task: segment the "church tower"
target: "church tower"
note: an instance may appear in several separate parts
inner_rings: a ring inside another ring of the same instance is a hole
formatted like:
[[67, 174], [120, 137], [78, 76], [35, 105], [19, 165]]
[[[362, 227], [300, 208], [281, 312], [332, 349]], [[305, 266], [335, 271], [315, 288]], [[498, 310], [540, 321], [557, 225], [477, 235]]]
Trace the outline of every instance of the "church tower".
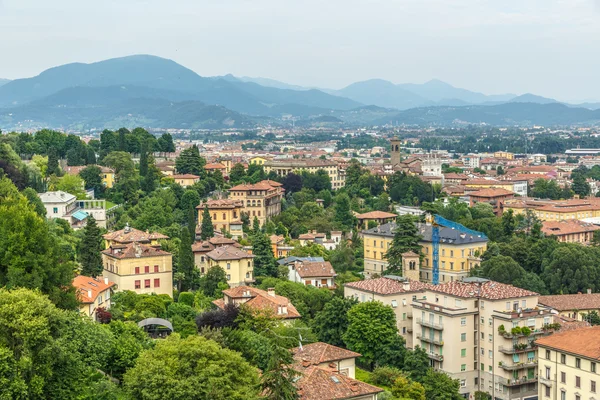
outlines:
[[419, 255], [411, 251], [402, 254], [402, 276], [408, 279], [415, 281], [420, 281], [420, 259]]
[[391, 162], [392, 166], [397, 166], [400, 162], [400, 144], [401, 144], [400, 140], [396, 137], [395, 137], [390, 140], [391, 146], [390, 152], [391, 158]]

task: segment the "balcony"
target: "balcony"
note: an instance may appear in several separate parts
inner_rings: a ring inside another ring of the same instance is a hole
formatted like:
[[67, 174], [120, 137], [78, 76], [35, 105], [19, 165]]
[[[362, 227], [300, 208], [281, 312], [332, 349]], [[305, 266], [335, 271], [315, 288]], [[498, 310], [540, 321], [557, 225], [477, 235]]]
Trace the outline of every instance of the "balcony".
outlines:
[[436, 324], [432, 322], [425, 321], [420, 318], [419, 318], [416, 319], [418, 325], [419, 324], [423, 326], [438, 330], [444, 330], [443, 325], [437, 324]]
[[408, 313], [407, 311], [407, 318], [411, 319], [413, 318], [413, 314], [410, 310]]
[[445, 342], [434, 339], [432, 339], [428, 336], [422, 335], [423, 334], [418, 334], [416, 335], [417, 339], [418, 339], [424, 342], [431, 343], [439, 346], [443, 346]]
[[552, 387], [553, 383], [553, 380], [543, 377], [539, 377], [538, 380], [539, 383], [549, 387]]
[[502, 362], [499, 363], [499, 367], [507, 371], [511, 371], [529, 368], [533, 368], [537, 367], [538, 363], [537, 360], [529, 361], [529, 360], [526, 362], [520, 362], [513, 364], [506, 364]]
[[430, 352], [428, 353], [428, 357], [434, 360], [439, 362], [443, 362], [444, 358], [443, 359], [443, 355], [438, 354]]
[[539, 380], [537, 376], [533, 377], [527, 377], [525, 376], [520, 379], [500, 379], [498, 382], [506, 386], [512, 387], [517, 386], [523, 385], [531, 383], [535, 383]]
[[408, 326], [410, 327], [407, 327], [407, 332], [412, 333], [413, 331], [413, 330], [412, 326]]
[[519, 345], [514, 345], [511, 347], [503, 346], [499, 347], [499, 351], [505, 354], [509, 354], [509, 355], [528, 352], [529, 351], [536, 351], [537, 347], [538, 346], [532, 345], [526, 345], [526, 347], [521, 346], [521, 344], [517, 344]]

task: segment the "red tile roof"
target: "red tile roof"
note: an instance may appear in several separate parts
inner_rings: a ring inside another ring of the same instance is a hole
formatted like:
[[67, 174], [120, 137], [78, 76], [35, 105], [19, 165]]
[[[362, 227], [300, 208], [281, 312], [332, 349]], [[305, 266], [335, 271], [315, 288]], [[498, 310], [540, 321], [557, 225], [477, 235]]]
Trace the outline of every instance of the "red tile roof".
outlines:
[[393, 279], [383, 277], [381, 278], [371, 279], [347, 283], [343, 286], [380, 295], [387, 295], [399, 293], [414, 292], [418, 292], [428, 288], [432, 285], [418, 281], [407, 280], [408, 286], [405, 290], [404, 282]]
[[322, 262], [314, 261], [316, 262], [304, 261], [294, 263], [296, 271], [301, 278], [318, 277], [335, 277], [336, 275], [335, 271], [332, 266], [330, 262], [326, 261]]
[[229, 192], [234, 191], [242, 191], [263, 190], [269, 190], [283, 186], [279, 183], [274, 181], [268, 180], [264, 180], [254, 184], [241, 184], [233, 187], [229, 189]]
[[369, 212], [357, 215], [358, 220], [359, 219], [377, 219], [392, 218], [396, 218], [397, 216], [396, 214], [380, 211], [371, 211], [373, 212]]
[[600, 309], [600, 293], [592, 293], [590, 294], [578, 294], [556, 295], [552, 295], [540, 296], [538, 300], [539, 303], [552, 308], [558, 311], [579, 310], [587, 310]]
[[171, 256], [171, 253], [164, 251], [159, 248], [154, 247], [145, 245], [135, 242], [124, 245], [116, 246], [112, 246], [101, 252], [104, 254], [111, 257], [119, 259], [137, 258], [144, 257]]
[[302, 374], [297, 383], [299, 398], [302, 400], [340, 400], [358, 398], [383, 392], [383, 389], [368, 384], [348, 377], [338, 372], [334, 369], [327, 369], [315, 366], [311, 366], [301, 369]]
[[81, 275], [78, 275], [73, 279], [72, 284], [76, 290], [78, 299], [81, 303], [86, 304], [94, 303], [100, 294], [105, 291], [116, 285], [114, 282], [107, 282], [103, 279], [94, 278]]
[[469, 196], [474, 197], [479, 197], [490, 198], [504, 196], [514, 195], [514, 192], [501, 188], [487, 188], [485, 189], [484, 189], [469, 193]]
[[169, 237], [165, 235], [156, 232], [150, 233], [147, 231], [142, 231], [134, 228], [126, 227], [124, 229], [108, 233], [102, 236], [104, 239], [115, 242], [120, 243], [143, 242], [148, 242], [153, 240], [164, 239], [169, 239]]
[[200, 177], [196, 175], [190, 174], [182, 174], [178, 175], [172, 175], [171, 178], [176, 179], [199, 179]]
[[563, 221], [544, 221], [542, 224], [542, 232], [547, 236], [553, 235], [557, 236], [576, 233], [592, 232], [598, 230], [600, 230], [600, 226], [591, 223], [587, 223], [579, 220], [565, 220]]
[[[431, 285], [429, 289], [435, 292], [439, 292], [465, 298], [471, 298], [480, 297], [484, 299], [494, 300], [534, 296], [539, 295], [534, 292], [498, 282], [486, 280], [480, 284], [476, 282], [453, 281], [437, 285]], [[481, 287], [481, 293], [478, 295], [479, 287]]]
[[[252, 308], [259, 309], [268, 309], [272, 310], [275, 317], [281, 319], [285, 319], [300, 318], [301, 316], [294, 306], [287, 297], [281, 296], [274, 293], [272, 295], [267, 291], [252, 287], [246, 286], [236, 286], [238, 287], [223, 290], [224, 295], [233, 299], [248, 299], [244, 304]], [[215, 300], [213, 303], [222, 309], [224, 305], [224, 300]], [[279, 307], [286, 307], [288, 313], [282, 314], [279, 313]]]
[[213, 260], [237, 260], [249, 258], [254, 258], [255, 256], [235, 246], [231, 245], [226, 245], [217, 247], [205, 255]]
[[538, 346], [547, 347], [557, 350], [579, 355], [588, 358], [600, 360], [600, 326], [589, 327], [562, 332], [560, 331], [549, 336], [541, 338], [535, 341]]
[[353, 358], [361, 357], [361, 354], [345, 349], [322, 342], [317, 342], [311, 344], [303, 345], [301, 350], [298, 346], [291, 351], [294, 355], [294, 359], [298, 361], [308, 361], [314, 365]]

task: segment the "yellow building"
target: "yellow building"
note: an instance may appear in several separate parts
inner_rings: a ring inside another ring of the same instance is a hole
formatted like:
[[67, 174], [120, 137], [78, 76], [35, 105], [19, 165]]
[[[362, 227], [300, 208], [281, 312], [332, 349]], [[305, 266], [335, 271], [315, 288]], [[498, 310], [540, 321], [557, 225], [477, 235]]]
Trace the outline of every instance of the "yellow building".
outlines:
[[227, 245], [218, 247], [211, 251], [206, 253], [207, 267], [209, 269], [216, 266], [220, 267], [225, 271], [227, 282], [230, 287], [234, 287], [247, 284], [254, 282], [253, 271], [253, 260], [254, 256], [235, 246], [231, 245]]
[[111, 232], [103, 235], [105, 242], [105, 250], [112, 246], [124, 245], [135, 242], [146, 245], [160, 247], [159, 240], [170, 238], [168, 236], [155, 232], [151, 233], [132, 228], [128, 224], [125, 228], [121, 230]]
[[172, 175], [171, 178], [173, 178], [175, 182], [176, 183], [185, 188], [186, 187], [191, 186], [198, 182], [200, 178], [199, 176], [191, 174], [184, 174], [182, 175]]
[[192, 251], [194, 255], [194, 262], [196, 266], [200, 271], [203, 276], [206, 273], [208, 265], [208, 262], [206, 254], [219, 247], [227, 246], [229, 245], [241, 248], [242, 246], [237, 242], [235, 240], [224, 237], [216, 236], [204, 241], [195, 242], [192, 246]]
[[101, 307], [107, 310], [110, 308], [110, 299], [115, 283], [108, 280], [108, 278], [101, 279], [79, 275], [73, 279], [72, 284], [76, 291], [79, 303], [79, 312], [83, 315], [90, 317], [95, 320], [97, 309]]
[[243, 202], [241, 200], [225, 199], [218, 199], [216, 200], [209, 200], [197, 206], [198, 214], [198, 226], [201, 226], [203, 218], [203, 214], [205, 207], [208, 207], [211, 217], [213, 226], [216, 231], [223, 232], [229, 232], [235, 240], [236, 239], [243, 236], [241, 214], [244, 210]]
[[271, 160], [270, 158], [261, 156], [256, 156], [251, 158], [250, 157], [249, 163], [252, 164], [260, 165], [264, 165]]
[[512, 210], [514, 214], [524, 214], [529, 210], [542, 221], [557, 221], [572, 220], [595, 217], [600, 217], [600, 199], [594, 198], [563, 200], [542, 200], [530, 198], [522, 198], [518, 199], [509, 199], [504, 202], [504, 212]]
[[339, 168], [338, 163], [332, 160], [312, 159], [286, 159], [284, 160], [273, 160], [265, 163], [264, 168], [267, 174], [273, 171], [279, 176], [284, 177], [291, 173], [300, 174], [303, 170], [314, 174], [319, 170], [324, 170], [330, 178], [332, 189], [338, 189], [345, 186], [345, 170]]
[[[479, 266], [481, 256], [487, 248], [488, 239], [464, 234], [449, 228], [440, 227], [439, 262], [439, 282], [447, 282], [457, 280], [462, 277], [466, 277], [471, 269]], [[385, 255], [390, 247], [394, 236], [395, 223], [388, 223], [362, 232], [363, 236], [364, 256], [364, 273], [367, 278], [376, 274], [381, 275], [389, 266]], [[426, 282], [432, 281], [433, 253], [432, 238], [432, 226], [419, 223], [418, 230], [423, 239], [419, 243], [422, 247], [421, 253], [423, 257], [420, 267], [420, 280]]]
[[110, 281], [115, 282], [118, 291], [130, 290], [140, 294], [152, 293], [161, 294], [167, 294], [172, 297], [173, 287], [172, 254], [162, 250], [160, 248], [134, 242], [123, 245], [112, 245], [101, 253], [104, 267], [103, 276]]
[[294, 249], [294, 246], [291, 246], [285, 243], [285, 238], [280, 235], [271, 235], [270, 238], [273, 253], [276, 258], [280, 258], [289, 256], [290, 252]]
[[242, 211], [248, 214], [251, 224], [256, 216], [261, 226], [265, 223], [267, 219], [281, 213], [281, 203], [284, 191], [281, 184], [277, 182], [269, 180], [264, 180], [255, 184], [243, 184], [232, 187], [229, 191], [230, 200], [242, 202], [243, 207]]
[[498, 151], [494, 153], [494, 158], [500, 158], [509, 160], [513, 160], [514, 158], [514, 153], [503, 151]]
[[465, 186], [467, 189], [476, 190], [484, 189], [489, 188], [499, 188], [504, 189], [510, 191], [514, 191], [514, 185], [512, 181], [486, 180], [488, 179], [473, 179], [463, 182], [461, 185]]
[[541, 400], [588, 400], [600, 398], [599, 394], [600, 388], [600, 378], [598, 374], [600, 370], [600, 358], [598, 352], [600, 345], [600, 326], [595, 326], [555, 333], [551, 336], [542, 338], [536, 341], [538, 348], [538, 367], [537, 371], [539, 379], [537, 398]]

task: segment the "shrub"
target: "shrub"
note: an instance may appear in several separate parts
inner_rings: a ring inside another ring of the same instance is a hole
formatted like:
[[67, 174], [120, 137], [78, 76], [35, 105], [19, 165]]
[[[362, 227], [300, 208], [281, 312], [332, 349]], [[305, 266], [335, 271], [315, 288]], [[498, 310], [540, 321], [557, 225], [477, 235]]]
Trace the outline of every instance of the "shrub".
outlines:
[[191, 307], [194, 305], [194, 294], [190, 292], [181, 292], [179, 295], [178, 299], [178, 303], [186, 304], [187, 305]]
[[518, 327], [515, 327], [511, 329], [511, 333], [514, 335], [518, 335], [522, 334], [522, 332], [521, 327], [517, 326]]
[[498, 328], [498, 332], [502, 334], [505, 333], [505, 329], [504, 325], [500, 325]]
[[391, 387], [398, 378], [403, 375], [402, 371], [400, 369], [392, 367], [387, 367], [378, 367], [374, 369], [371, 375], [371, 383], [377, 385], [381, 385]]
[[521, 329], [521, 333], [525, 336], [529, 336], [531, 333], [531, 329], [528, 327], [524, 327]]

